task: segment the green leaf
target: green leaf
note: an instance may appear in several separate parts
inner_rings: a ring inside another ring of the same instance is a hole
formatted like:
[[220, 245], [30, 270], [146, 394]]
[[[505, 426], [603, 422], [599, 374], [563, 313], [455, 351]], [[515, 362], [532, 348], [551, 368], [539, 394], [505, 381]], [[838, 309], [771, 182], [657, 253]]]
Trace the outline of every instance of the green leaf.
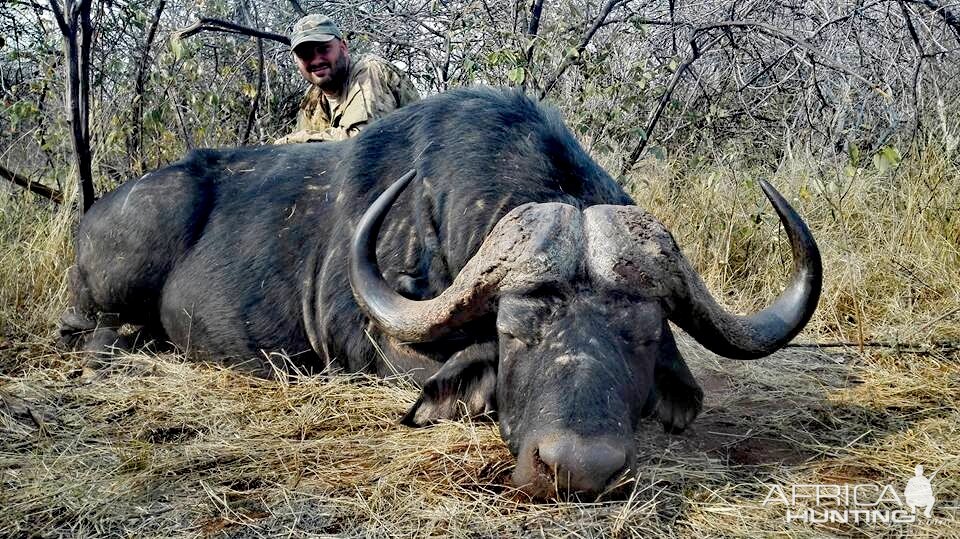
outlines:
[[849, 160], [851, 165], [855, 167], [860, 166], [861, 152], [859, 148], [856, 144], [851, 143], [848, 147]]
[[873, 164], [875, 168], [881, 172], [885, 172], [896, 167], [902, 159], [900, 153], [894, 148], [890, 146], [884, 146], [873, 156]]
[[900, 163], [902, 159], [901, 155], [897, 149], [891, 146], [886, 146], [880, 150], [884, 157], [892, 166], [896, 166]]
[[255, 86], [247, 82], [241, 83], [241, 91], [243, 95], [250, 99], [255, 98], [257, 94], [257, 90]]
[[170, 46], [176, 60], [182, 59], [184, 50], [183, 45], [181, 39], [177, 36], [172, 36], [170, 42]]
[[512, 82], [517, 85], [522, 84], [525, 79], [525, 71], [523, 67], [516, 67], [508, 71], [507, 78]]

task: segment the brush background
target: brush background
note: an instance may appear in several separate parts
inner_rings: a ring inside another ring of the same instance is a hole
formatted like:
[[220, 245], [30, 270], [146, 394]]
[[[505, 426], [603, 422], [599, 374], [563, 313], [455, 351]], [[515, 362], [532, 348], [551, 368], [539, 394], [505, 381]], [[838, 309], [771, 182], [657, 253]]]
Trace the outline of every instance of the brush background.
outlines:
[[[682, 338], [681, 347], [708, 394], [704, 414], [684, 436], [666, 436], [652, 423], [638, 435], [641, 475], [627, 501], [531, 504], [508, 487], [512, 461], [492, 424], [464, 421], [413, 431], [395, 424], [417, 393], [406, 383], [341, 377], [269, 382], [170, 355], [129, 355], [97, 368], [53, 348], [57, 318], [66, 304], [65, 273], [72, 261], [71, 232], [76, 220], [76, 179], [63, 100], [65, 67], [59, 33], [45, 5], [13, 0], [0, 9], [0, 166], [66, 193], [67, 204], [55, 205], [3, 181], [0, 185], [0, 535], [275, 536], [279, 534], [377, 536], [692, 536], [957, 535], [960, 501], [960, 277], [960, 65], [960, 8], [932, 1], [814, 2], [511, 0], [266, 2], [255, 0], [181, 2], [115, 1], [94, 4], [91, 120], [97, 193], [177, 159], [189, 148], [268, 143], [289, 131], [304, 87], [284, 46], [210, 31], [177, 41], [170, 34], [203, 14], [285, 34], [297, 17], [296, 6], [333, 15], [350, 34], [353, 53], [375, 52], [406, 68], [424, 96], [470, 83], [517, 86], [559, 108], [585, 147], [649, 210], [667, 223], [718, 299], [731, 309], [746, 313], [766, 304], [780, 291], [791, 265], [785, 239], [755, 180], [769, 178], [806, 218], [821, 247], [826, 273], [822, 301], [799, 344], [752, 364], [723, 361]], [[875, 482], [903, 487], [918, 463], [935, 476], [936, 519], [911, 525], [786, 524], [782, 507], [761, 506], [769, 484]], [[694, 38], [702, 53], [688, 68]], [[530, 23], [537, 4], [542, 11], [538, 26]], [[157, 13], [155, 39], [147, 39]]]

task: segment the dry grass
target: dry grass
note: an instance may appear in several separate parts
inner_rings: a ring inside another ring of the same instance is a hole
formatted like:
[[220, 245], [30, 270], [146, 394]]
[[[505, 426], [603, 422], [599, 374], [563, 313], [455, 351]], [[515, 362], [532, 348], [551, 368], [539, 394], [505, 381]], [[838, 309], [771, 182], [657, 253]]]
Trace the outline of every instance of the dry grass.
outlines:
[[35, 201], [31, 195], [16, 199], [0, 191], [0, 344], [5, 336], [16, 336], [16, 340], [42, 340], [49, 332], [66, 303], [66, 271], [73, 259], [71, 233], [75, 219], [68, 207], [59, 207]]
[[[708, 394], [705, 410], [692, 431], [680, 436], [665, 436], [654, 423], [644, 424], [637, 439], [641, 475], [628, 498], [590, 503], [532, 503], [508, 486], [512, 461], [493, 424], [462, 421], [416, 430], [397, 426], [396, 421], [417, 394], [405, 385], [355, 377], [307, 378], [291, 384], [261, 380], [219, 368], [182, 362], [178, 357], [129, 356], [104, 371], [83, 371], [76, 360], [47, 352], [50, 366], [3, 379], [0, 424], [5, 436], [0, 451], [5, 510], [0, 518], [0, 536], [30, 531], [81, 536], [305, 535], [473, 537], [531, 535], [586, 537], [605, 536], [765, 536], [782, 532], [798, 536], [900, 534], [950, 535], [958, 525], [948, 507], [960, 499], [960, 365], [955, 357], [906, 358], [885, 354], [832, 356], [794, 348], [754, 364], [723, 361], [686, 342], [684, 349]], [[880, 482], [901, 490], [917, 462], [937, 472], [934, 482], [940, 502], [935, 521], [906, 526], [863, 526], [787, 524], [782, 506], [762, 506], [770, 484]]]
[[[417, 395], [407, 384], [356, 377], [316, 377], [287, 382], [267, 381], [173, 356], [128, 355], [100, 371], [85, 370], [81, 358], [53, 350], [53, 322], [64, 301], [63, 274], [69, 260], [69, 215], [10, 202], [2, 215], [0, 281], [0, 536], [296, 536], [585, 537], [960, 536], [960, 421], [960, 353], [929, 347], [911, 355], [887, 349], [837, 349], [789, 348], [768, 359], [746, 363], [721, 360], [684, 339], [680, 345], [707, 394], [705, 410], [689, 433], [668, 437], [654, 422], [642, 425], [638, 435], [639, 477], [626, 498], [592, 503], [532, 503], [508, 485], [513, 463], [493, 424], [461, 421], [415, 431], [395, 424]], [[947, 160], [921, 156], [892, 175], [861, 174], [853, 179], [856, 194], [839, 201], [828, 186], [820, 189], [796, 169], [784, 166], [773, 179], [808, 218], [822, 248], [828, 273], [821, 310], [801, 340], [880, 340], [927, 344], [960, 339], [960, 218], [944, 212], [960, 198], [960, 176]], [[767, 301], [781, 283], [788, 264], [769, 211], [750, 182], [722, 167], [682, 176], [659, 164], [638, 174], [653, 181], [635, 185], [639, 201], [671, 224], [680, 243], [701, 268], [708, 283], [731, 307], [747, 310]], [[770, 485], [891, 483], [901, 492], [917, 463], [931, 473], [938, 501], [934, 519], [906, 525], [801, 524], [785, 522], [783, 506], [762, 505]], [[760, 227], [749, 219], [760, 211]], [[683, 187], [670, 193], [669, 180]]]
[[784, 233], [770, 233], [778, 227], [777, 217], [755, 182], [761, 178], [770, 180], [800, 212], [816, 236], [827, 271], [820, 306], [806, 333], [845, 341], [876, 340], [907, 343], [960, 340], [960, 163], [944, 151], [931, 149], [906, 158], [897, 170], [883, 173], [870, 169], [858, 169], [850, 176], [838, 171], [839, 179], [829, 181], [810, 172], [817, 167], [811, 160], [790, 161], [774, 171], [745, 171], [736, 165], [736, 154], [689, 171], [683, 163], [652, 163], [634, 176], [634, 197], [669, 225], [682, 248], [700, 270], [713, 291], [731, 308], [749, 312], [768, 303], [783, 285], [791, 266]]

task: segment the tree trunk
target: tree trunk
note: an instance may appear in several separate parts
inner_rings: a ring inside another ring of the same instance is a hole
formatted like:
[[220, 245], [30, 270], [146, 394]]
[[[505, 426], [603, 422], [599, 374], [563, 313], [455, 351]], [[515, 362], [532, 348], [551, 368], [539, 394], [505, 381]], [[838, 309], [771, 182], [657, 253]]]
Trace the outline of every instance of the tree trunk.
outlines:
[[91, 0], [66, 0], [62, 10], [58, 0], [50, 0], [51, 9], [64, 38], [64, 45], [68, 68], [68, 76], [66, 84], [66, 95], [67, 107], [70, 112], [70, 121], [73, 147], [77, 165], [81, 198], [81, 213], [85, 213], [95, 201], [92, 174], [92, 151], [90, 147], [89, 116], [89, 91], [90, 49], [93, 29], [90, 18]]
[[143, 134], [143, 124], [144, 102], [146, 98], [146, 83], [152, 62], [151, 51], [157, 32], [160, 19], [166, 4], [166, 0], [160, 0], [154, 13], [141, 54], [140, 64], [135, 78], [132, 117], [134, 124], [133, 132], [128, 142], [128, 152], [134, 160], [137, 173], [142, 173], [145, 164]]

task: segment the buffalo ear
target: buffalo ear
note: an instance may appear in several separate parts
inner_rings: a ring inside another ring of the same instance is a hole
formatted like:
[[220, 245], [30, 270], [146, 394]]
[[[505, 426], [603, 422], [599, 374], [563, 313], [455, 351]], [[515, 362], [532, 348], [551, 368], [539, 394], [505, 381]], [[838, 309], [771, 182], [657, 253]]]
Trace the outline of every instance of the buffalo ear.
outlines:
[[496, 347], [486, 343], [472, 346], [451, 356], [436, 373], [425, 382], [420, 396], [401, 421], [402, 424], [413, 427], [425, 426], [443, 420], [455, 420], [465, 415], [473, 417], [493, 413], [496, 408], [495, 398], [496, 388], [497, 366]]

